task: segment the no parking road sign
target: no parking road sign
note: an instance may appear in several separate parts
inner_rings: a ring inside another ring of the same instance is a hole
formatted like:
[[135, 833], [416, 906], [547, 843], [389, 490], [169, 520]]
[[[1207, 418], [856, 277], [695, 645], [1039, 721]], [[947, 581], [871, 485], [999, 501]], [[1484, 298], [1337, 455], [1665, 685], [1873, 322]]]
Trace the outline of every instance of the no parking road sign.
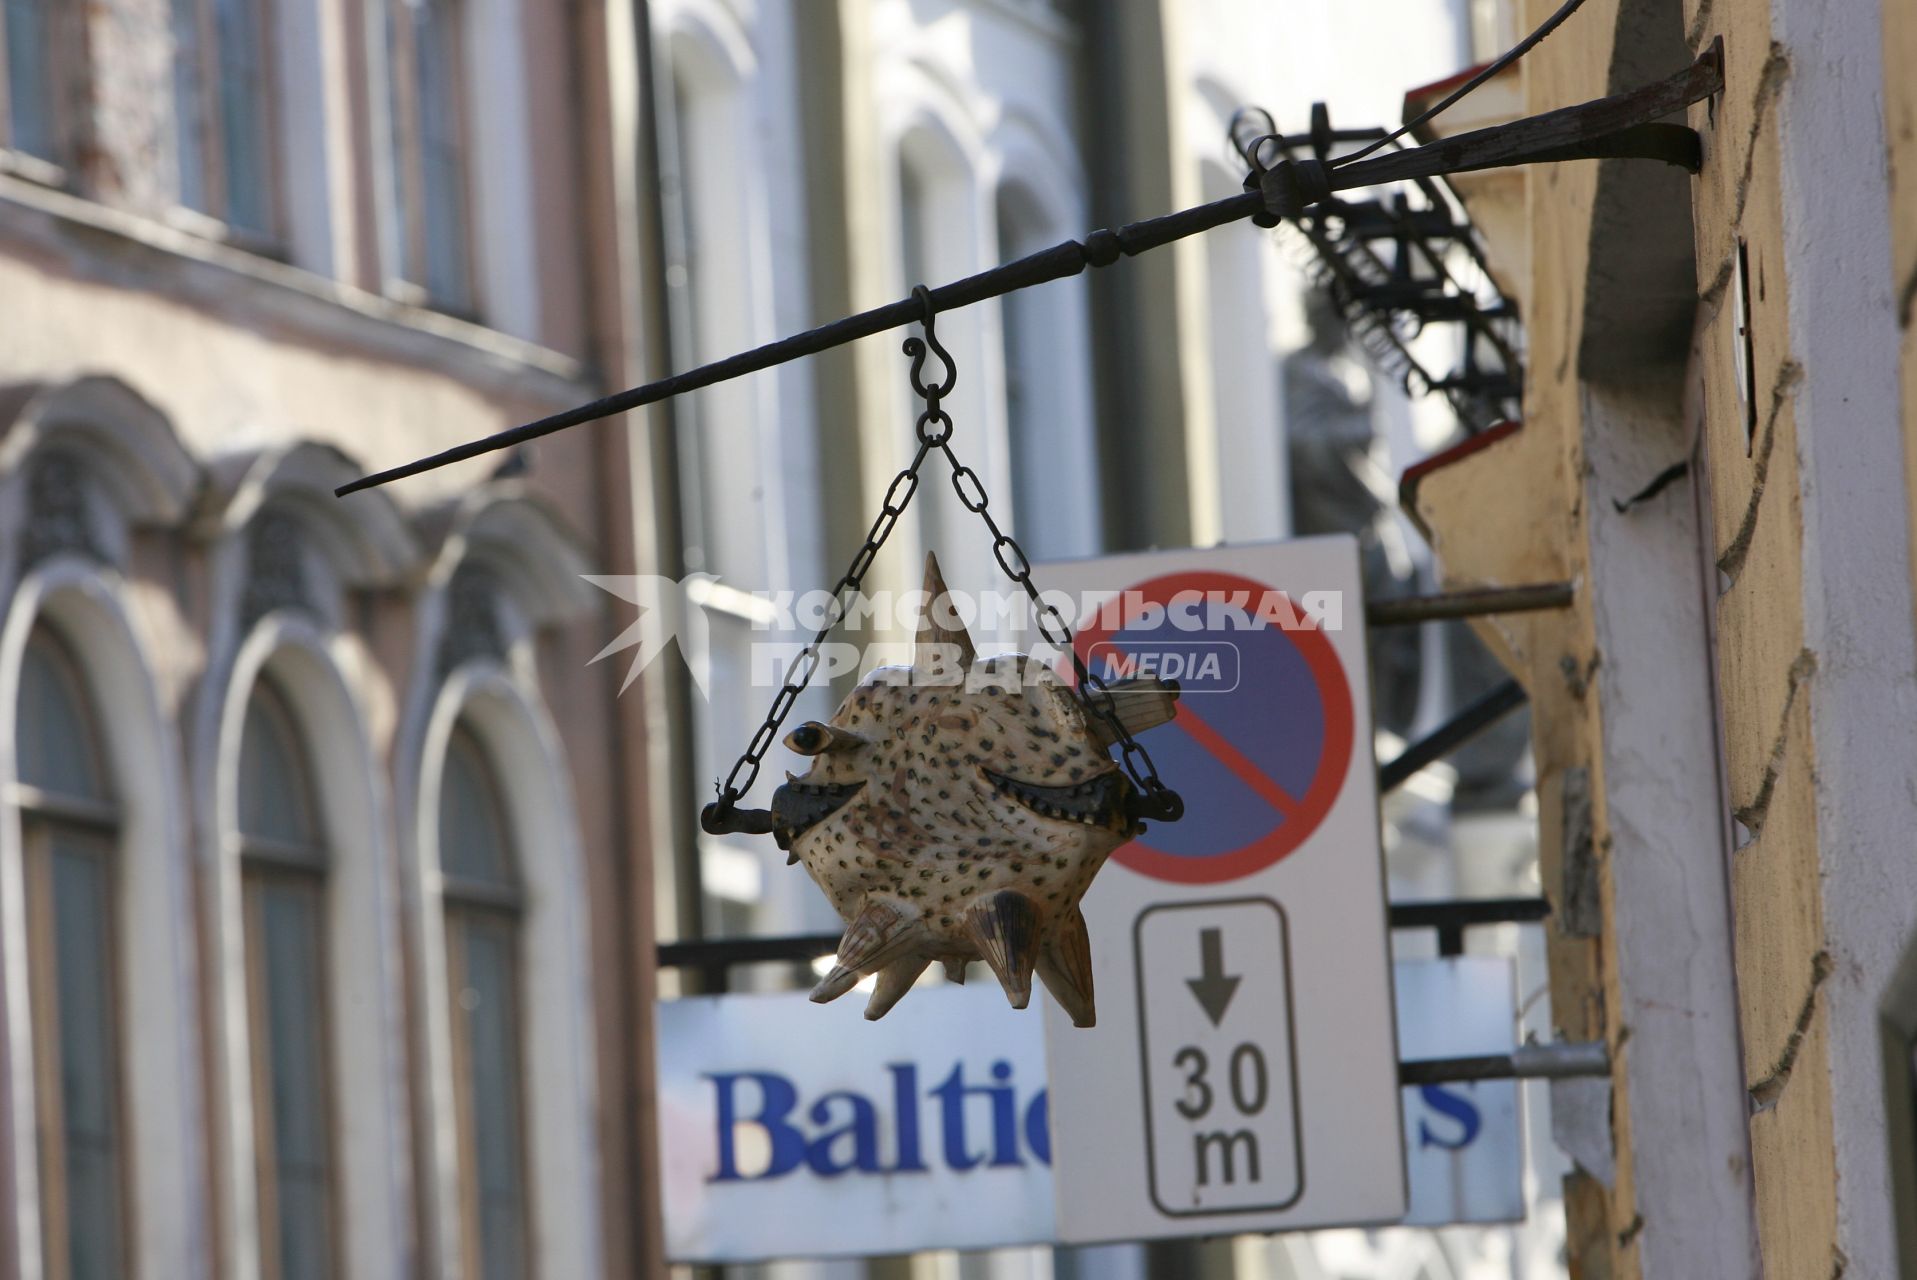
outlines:
[[1356, 543], [1344, 537], [1046, 565], [1046, 584], [1100, 604], [1078, 635], [1079, 654], [1106, 679], [1151, 673], [1180, 682], [1178, 717], [1144, 741], [1162, 775], [1187, 802], [1183, 821], [1156, 825], [1116, 853], [1085, 899], [1100, 1017], [1096, 1029], [1075, 1030], [1055, 1008], [1046, 1013], [1059, 1235], [1070, 1243], [1385, 1222], [1405, 1214], [1406, 1193], [1386, 917]]
[[[1178, 681], [1184, 694], [1173, 728], [1155, 736], [1149, 746], [1155, 760], [1202, 822], [1162, 824], [1114, 854], [1119, 863], [1155, 879], [1192, 884], [1226, 882], [1263, 870], [1298, 848], [1325, 820], [1344, 783], [1353, 745], [1353, 700], [1347, 675], [1326, 625], [1343, 622], [1340, 596], [1317, 590], [1304, 599], [1240, 574], [1208, 570], [1165, 573], [1126, 588], [1106, 604], [1077, 638], [1081, 656], [1106, 680], [1149, 673]], [[1313, 616], [1313, 603], [1329, 618]]]

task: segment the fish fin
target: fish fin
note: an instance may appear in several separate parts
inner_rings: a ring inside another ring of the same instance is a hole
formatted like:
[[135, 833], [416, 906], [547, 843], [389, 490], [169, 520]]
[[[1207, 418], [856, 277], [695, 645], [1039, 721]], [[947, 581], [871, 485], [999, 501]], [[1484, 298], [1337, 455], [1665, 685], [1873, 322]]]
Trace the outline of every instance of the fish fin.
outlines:
[[1037, 974], [1053, 998], [1070, 1017], [1075, 1027], [1088, 1028], [1095, 1025], [1093, 974], [1088, 930], [1081, 910], [1074, 905], [1061, 919], [1040, 950], [1036, 967]]
[[928, 966], [930, 960], [920, 957], [909, 956], [896, 960], [879, 970], [874, 991], [864, 1011], [866, 1020], [876, 1020], [882, 1017], [912, 988], [919, 976]]
[[982, 957], [993, 970], [1013, 1007], [1023, 1009], [1029, 1002], [1032, 976], [1037, 959], [1039, 946], [1037, 909], [1030, 899], [1012, 889], [997, 891], [973, 904], [967, 911], [966, 926]]
[[843, 965], [837, 965], [814, 987], [809, 998], [816, 1003], [827, 1003], [837, 998], [853, 988], [862, 977], [857, 970]]
[[[913, 665], [918, 673], [936, 676], [939, 683], [955, 683], [962, 680], [975, 661], [976, 653], [972, 639], [956, 612], [956, 604], [950, 597], [935, 554], [928, 552], [923, 587], [925, 599], [917, 629]], [[955, 629], [943, 626], [938, 619], [949, 614], [958, 624]]]
[[[1155, 677], [1137, 677], [1109, 682], [1107, 688], [1112, 696], [1114, 713], [1127, 732], [1136, 735], [1174, 720], [1179, 689], [1175, 682], [1167, 682]], [[1086, 710], [1087, 725], [1102, 746], [1108, 748], [1118, 743], [1118, 735], [1106, 718], [1098, 713], [1088, 702]]]
[[917, 910], [891, 898], [869, 894], [860, 912], [848, 926], [842, 937], [837, 956], [839, 965], [863, 973], [870, 973], [899, 956], [924, 929]]

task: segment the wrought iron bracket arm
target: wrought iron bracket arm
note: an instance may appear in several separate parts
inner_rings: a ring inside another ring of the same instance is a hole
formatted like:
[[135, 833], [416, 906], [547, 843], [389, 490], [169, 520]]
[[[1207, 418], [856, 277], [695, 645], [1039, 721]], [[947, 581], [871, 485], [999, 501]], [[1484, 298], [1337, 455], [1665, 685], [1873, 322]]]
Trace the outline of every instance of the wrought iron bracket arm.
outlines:
[[[831, 323], [525, 424], [457, 445], [416, 461], [358, 478], [334, 490], [341, 497], [488, 453], [521, 445], [561, 430], [648, 405], [920, 321], [925, 304], [914, 296], [836, 320]], [[1083, 241], [1071, 240], [930, 290], [931, 304], [940, 313], [1112, 264], [1190, 236], [1260, 215], [1263, 200], [1256, 191], [1248, 191], [1180, 211], [1088, 234]]]
[[1339, 192], [1401, 181], [1541, 162], [1591, 158], [1640, 158], [1664, 161], [1696, 173], [1701, 164], [1701, 142], [1695, 131], [1683, 125], [1660, 123], [1663, 117], [1717, 94], [1723, 87], [1721, 42], [1715, 44], [1682, 71], [1641, 89], [1446, 138], [1415, 148], [1341, 165], [1335, 160], [1288, 159], [1248, 175], [1246, 189], [1259, 191], [1265, 205], [1261, 220], [1294, 217]]
[[[1246, 218], [1267, 227], [1347, 190], [1488, 168], [1576, 158], [1632, 156], [1663, 160], [1696, 170], [1702, 152], [1693, 133], [1679, 125], [1658, 125], [1662, 118], [1720, 91], [1723, 82], [1721, 45], [1715, 45], [1686, 70], [1640, 90], [1461, 135], [1400, 152], [1347, 161], [1289, 160], [1251, 174], [1242, 193], [1178, 212], [1095, 232], [930, 290], [931, 304], [941, 313], [1104, 266]], [[753, 349], [354, 480], [335, 490], [341, 496], [524, 443], [571, 427], [632, 410], [912, 323], [924, 316], [924, 301], [910, 296]]]

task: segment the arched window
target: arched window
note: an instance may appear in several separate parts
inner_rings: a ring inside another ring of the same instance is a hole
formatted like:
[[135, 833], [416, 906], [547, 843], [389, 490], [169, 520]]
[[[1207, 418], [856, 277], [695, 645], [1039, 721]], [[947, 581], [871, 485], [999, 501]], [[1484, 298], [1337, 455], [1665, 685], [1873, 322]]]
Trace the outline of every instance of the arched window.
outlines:
[[[752, 346], [760, 339], [748, 210], [735, 191], [732, 157], [749, 144], [742, 85], [730, 69], [695, 41], [682, 37], [672, 40], [670, 99], [662, 106], [671, 127], [662, 131], [671, 338], [675, 368], [689, 368]], [[764, 469], [759, 400], [751, 384], [735, 382], [694, 392], [675, 408], [682, 465], [680, 500], [685, 510], [683, 551], [688, 569], [709, 571], [749, 590], [770, 586], [769, 542], [776, 482]]]
[[[720, 589], [704, 592], [698, 602], [708, 627], [706, 697], [694, 699], [688, 726], [697, 761], [692, 777], [729, 768], [728, 755], [764, 714], [754, 676], [754, 658], [787, 636], [773, 628], [776, 612], [760, 594], [792, 585], [818, 519], [814, 503], [786, 501], [805, 488], [789, 474], [805, 453], [806, 412], [788, 395], [768, 400], [765, 382], [736, 381], [696, 391], [678, 402], [675, 413], [684, 569], [717, 575]], [[754, 95], [768, 91], [753, 78], [746, 39], [733, 44], [702, 21], [662, 25], [669, 83], [659, 95], [661, 182], [673, 364], [682, 370], [764, 342], [783, 270], [768, 259], [762, 212], [737, 189], [734, 157], [755, 146]], [[766, 900], [764, 854], [722, 837], [699, 838], [701, 882], [715, 926], [744, 930]], [[687, 795], [693, 813], [704, 800], [695, 793]]]
[[479, 739], [461, 726], [449, 740], [441, 784], [438, 831], [452, 1031], [454, 1096], [458, 1149], [459, 1227], [466, 1280], [515, 1280], [528, 1274], [529, 1233], [523, 1113], [519, 947], [523, 897], [496, 773]]
[[239, 801], [248, 1008], [252, 1030], [252, 1079], [262, 1278], [266, 1280], [320, 1280], [333, 1274], [333, 1169], [328, 1078], [327, 989], [325, 961], [327, 856], [315, 793], [293, 717], [271, 678], [259, 679], [247, 707], [241, 745]]
[[21, 671], [16, 732], [26, 850], [27, 936], [42, 1223], [43, 1274], [53, 1280], [105, 1280], [125, 1274], [125, 1141], [121, 1106], [114, 856], [119, 818], [84, 682], [63, 641], [44, 625], [28, 641]]

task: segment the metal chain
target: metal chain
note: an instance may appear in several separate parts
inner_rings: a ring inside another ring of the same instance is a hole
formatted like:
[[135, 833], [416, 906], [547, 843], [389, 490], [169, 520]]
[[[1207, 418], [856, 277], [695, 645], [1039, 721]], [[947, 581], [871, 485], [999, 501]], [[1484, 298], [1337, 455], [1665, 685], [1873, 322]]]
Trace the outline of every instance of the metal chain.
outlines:
[[791, 666], [763, 721], [723, 782], [715, 785], [719, 798], [701, 821], [710, 830], [723, 821], [740, 798], [751, 789], [758, 775], [763, 756], [776, 738], [779, 729], [818, 667], [821, 646], [845, 613], [847, 591], [858, 591], [877, 554], [917, 492], [920, 469], [933, 448], [950, 435], [950, 420], [946, 419], [944, 436], [928, 437], [925, 417], [920, 418], [918, 449], [910, 463], [896, 475], [886, 491], [881, 510], [833, 591], [832, 605], [824, 623]]
[[[907, 337], [902, 349], [912, 360], [910, 383], [926, 405], [916, 420], [917, 449], [911, 461], [889, 484], [881, 510], [847, 569], [833, 589], [833, 606], [820, 629], [788, 670], [785, 681], [748, 745], [722, 783], [716, 784], [719, 798], [701, 818], [708, 832], [723, 830], [737, 801], [754, 786], [762, 760], [786, 718], [818, 667], [820, 647], [845, 613], [846, 592], [858, 590], [873, 561], [918, 490], [920, 468], [934, 449], [942, 453], [951, 467], [953, 487], [965, 508], [979, 515], [994, 538], [993, 553], [1004, 573], [1028, 593], [1041, 635], [1070, 655], [1082, 699], [1109, 727], [1122, 748], [1122, 765], [1140, 794], [1132, 806], [1136, 815], [1174, 822], [1183, 814], [1182, 798], [1162, 782], [1151, 759], [1118, 716], [1114, 694], [1077, 653], [1070, 628], [1054, 606], [1045, 601], [1031, 577], [1031, 564], [1016, 541], [1002, 530], [988, 509], [989, 499], [977, 473], [959, 461], [949, 444], [954, 424], [941, 405], [956, 383], [956, 363], [935, 336], [935, 311], [928, 288], [921, 284], [912, 291], [923, 309], [923, 337]], [[945, 369], [941, 381], [929, 385], [922, 379], [927, 352], [938, 355]]]
[[1162, 781], [1148, 752], [1132, 735], [1117, 712], [1115, 694], [1078, 653], [1070, 627], [1054, 605], [1046, 601], [1033, 580], [1029, 560], [1015, 539], [1002, 530], [988, 508], [990, 500], [978, 475], [970, 467], [961, 463], [947, 442], [938, 446], [952, 468], [952, 485], [962, 505], [979, 516], [993, 536], [993, 553], [1002, 571], [1025, 591], [1033, 607], [1035, 624], [1046, 641], [1070, 656], [1081, 699], [1111, 730], [1122, 749], [1121, 763], [1140, 794], [1133, 807], [1139, 816], [1174, 822], [1183, 814], [1183, 799]]

